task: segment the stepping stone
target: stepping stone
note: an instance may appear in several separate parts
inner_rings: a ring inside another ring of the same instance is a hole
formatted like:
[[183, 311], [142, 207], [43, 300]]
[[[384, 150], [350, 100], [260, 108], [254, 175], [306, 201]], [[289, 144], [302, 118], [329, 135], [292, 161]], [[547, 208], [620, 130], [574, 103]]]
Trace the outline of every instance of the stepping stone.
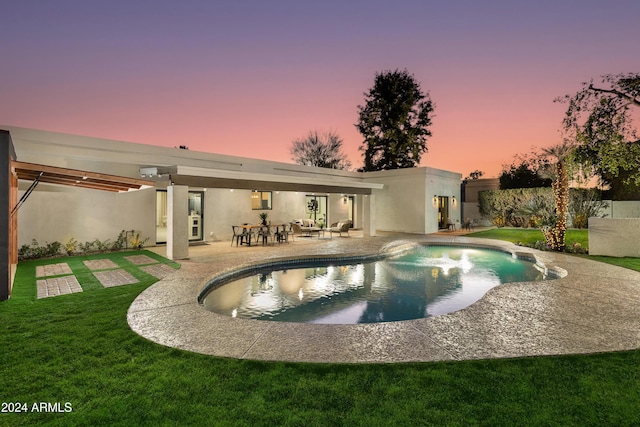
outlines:
[[67, 263], [56, 263], [58, 264], [53, 264], [38, 266], [36, 268], [36, 277], [58, 276], [61, 275], [69, 275], [73, 274], [72, 271]]
[[150, 264], [158, 263], [158, 261], [146, 255], [134, 255], [136, 256], [131, 256], [123, 257], [127, 260], [132, 263], [137, 265]]
[[165, 264], [157, 264], [148, 266], [140, 267], [140, 269], [153, 276], [159, 279], [161, 279], [175, 272], [175, 269]]
[[139, 281], [125, 270], [119, 269], [117, 270], [113, 270], [97, 272], [93, 273], [96, 278], [97, 278], [104, 287], [110, 287], [123, 285], [136, 283]]
[[119, 267], [116, 263], [109, 259], [97, 259], [93, 260], [82, 261], [91, 271], [97, 270], [101, 270], [113, 268], [117, 268]]
[[37, 280], [37, 298], [43, 298], [80, 292], [83, 291], [77, 279], [73, 274], [69, 276], [50, 278], [41, 280]]

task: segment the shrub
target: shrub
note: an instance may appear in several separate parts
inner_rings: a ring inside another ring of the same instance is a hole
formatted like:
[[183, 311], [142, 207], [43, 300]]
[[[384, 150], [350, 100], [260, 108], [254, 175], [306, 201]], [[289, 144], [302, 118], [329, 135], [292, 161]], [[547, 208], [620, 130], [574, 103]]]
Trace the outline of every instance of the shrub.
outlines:
[[[538, 250], [545, 251], [552, 251], [552, 246], [545, 241], [541, 241], [539, 240], [532, 244], [520, 242], [515, 243], [520, 246], [530, 247]], [[578, 254], [588, 254], [588, 250], [579, 243], [575, 241], [575, 243], [564, 248], [564, 252]]]
[[146, 243], [149, 239], [150, 238], [143, 238], [140, 232], [137, 232], [137, 233], [131, 236], [130, 243], [133, 248], [142, 249], [145, 242]]
[[65, 244], [65, 251], [70, 257], [77, 249], [79, 244], [75, 238], [71, 237]]
[[121, 250], [125, 247], [126, 241], [126, 231], [122, 230], [119, 234], [117, 238], [113, 243], [111, 247], [112, 250], [115, 251]]
[[605, 217], [607, 214], [602, 213], [603, 210], [608, 208], [609, 204], [601, 200], [601, 192], [596, 189], [571, 189], [568, 209], [571, 222], [574, 228], [588, 228], [588, 218], [593, 217]]
[[542, 218], [546, 221], [547, 213], [553, 210], [553, 195], [550, 188], [530, 188], [526, 189], [490, 190], [479, 192], [479, 206], [480, 212], [485, 218], [489, 218], [497, 226], [503, 226], [526, 227]]
[[60, 249], [62, 248], [62, 244], [56, 241], [51, 243], [47, 242], [44, 246], [40, 246], [37, 240], [33, 239], [31, 245], [23, 245], [19, 248], [18, 253], [18, 260], [23, 260], [41, 258], [52, 257], [60, 255]]
[[110, 250], [111, 248], [110, 240], [108, 239], [104, 241], [99, 241], [101, 240], [97, 239], [94, 242], [94, 246], [97, 251], [100, 252], [106, 252]]
[[[528, 188], [524, 189], [494, 190], [482, 191], [479, 194], [479, 203], [480, 213], [498, 227], [510, 226], [515, 227], [535, 227], [552, 226], [556, 223], [554, 197], [551, 188]], [[574, 228], [588, 228], [588, 217], [605, 217], [603, 210], [609, 207], [608, 203], [601, 200], [601, 192], [596, 189], [570, 189], [570, 196], [568, 210], [570, 222]]]
[[90, 253], [94, 251], [94, 241], [88, 241], [86, 242], [78, 245], [81, 252], [86, 253]]
[[[100, 253], [121, 250], [124, 248], [126, 241], [126, 232], [123, 230], [118, 236], [115, 242], [111, 243], [109, 239], [102, 241], [97, 239], [83, 243], [79, 243], [75, 238], [71, 237], [64, 245], [56, 241], [51, 243], [47, 242], [44, 246], [40, 246], [37, 241], [33, 238], [31, 245], [22, 245], [18, 251], [18, 261], [24, 260], [58, 256], [64, 253], [70, 256], [74, 254], [84, 254], [97, 252]], [[140, 232], [131, 237], [131, 247], [141, 249], [150, 238], [143, 238]]]

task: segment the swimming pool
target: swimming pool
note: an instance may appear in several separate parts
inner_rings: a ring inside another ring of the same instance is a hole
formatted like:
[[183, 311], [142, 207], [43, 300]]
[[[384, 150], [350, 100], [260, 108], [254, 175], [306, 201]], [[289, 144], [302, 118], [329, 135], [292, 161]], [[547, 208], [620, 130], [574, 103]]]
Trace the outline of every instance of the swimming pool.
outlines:
[[359, 262], [299, 262], [283, 267], [271, 267], [254, 271], [248, 276], [235, 278], [220, 286], [214, 286], [200, 299], [205, 308], [214, 312], [232, 317], [289, 322], [332, 324], [348, 324], [389, 322], [428, 317], [454, 312], [470, 305], [479, 299], [490, 289], [503, 283], [539, 281], [547, 278], [546, 270], [535, 263], [497, 250], [468, 247], [438, 246], [421, 246], [401, 255], [384, 257], [375, 261]]

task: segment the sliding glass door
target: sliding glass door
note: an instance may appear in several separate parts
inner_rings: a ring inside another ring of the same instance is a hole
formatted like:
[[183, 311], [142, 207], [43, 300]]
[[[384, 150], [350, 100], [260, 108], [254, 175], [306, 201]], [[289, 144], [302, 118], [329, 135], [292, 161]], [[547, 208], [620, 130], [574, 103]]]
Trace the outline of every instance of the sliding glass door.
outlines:
[[[203, 205], [204, 191], [189, 191], [188, 196], [188, 205], [185, 213], [188, 215], [188, 236], [190, 241], [198, 241], [203, 240]], [[168, 217], [167, 190], [156, 190], [156, 243], [167, 243], [167, 219]]]
[[327, 214], [328, 196], [324, 196], [306, 195], [306, 212], [307, 218], [315, 220], [317, 222], [323, 222], [326, 227]]

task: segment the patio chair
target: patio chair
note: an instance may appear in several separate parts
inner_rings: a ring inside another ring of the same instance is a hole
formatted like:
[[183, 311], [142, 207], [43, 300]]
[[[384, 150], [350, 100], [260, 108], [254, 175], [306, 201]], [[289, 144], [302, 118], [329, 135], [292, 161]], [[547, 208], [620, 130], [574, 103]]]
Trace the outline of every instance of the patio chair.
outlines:
[[471, 231], [475, 229], [475, 221], [468, 218], [465, 220], [464, 227], [467, 231]]
[[247, 235], [244, 229], [243, 229], [239, 226], [232, 226], [233, 235], [231, 241], [231, 246], [233, 245], [234, 241], [236, 242], [236, 246], [240, 245], [238, 244], [243, 244], [245, 239]]
[[340, 222], [332, 224], [330, 228], [328, 230], [330, 233], [331, 238], [333, 233], [338, 233], [342, 238], [342, 233], [346, 233], [348, 238], [349, 234], [348, 233], [351, 226], [351, 221], [346, 221], [348, 222]]
[[289, 236], [293, 237], [294, 232], [291, 224], [284, 224], [282, 227], [281, 231], [279, 231], [279, 241], [288, 243], [289, 241]]
[[260, 228], [258, 232], [258, 238], [263, 240], [262, 241], [263, 245], [267, 244], [269, 240], [270, 238], [273, 245], [275, 243], [275, 239], [276, 237], [274, 229], [269, 225]]
[[291, 224], [292, 228], [292, 233], [295, 234], [302, 235], [302, 228], [299, 224], [295, 223], [293, 223]]

